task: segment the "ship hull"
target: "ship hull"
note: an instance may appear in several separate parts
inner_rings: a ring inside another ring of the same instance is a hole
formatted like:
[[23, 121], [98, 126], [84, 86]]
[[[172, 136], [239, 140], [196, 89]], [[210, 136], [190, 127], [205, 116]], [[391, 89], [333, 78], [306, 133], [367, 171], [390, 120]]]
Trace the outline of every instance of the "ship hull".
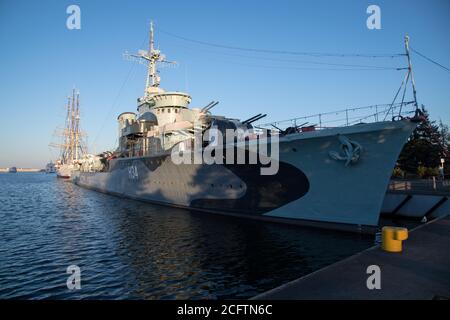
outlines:
[[57, 168], [56, 173], [58, 178], [65, 179], [70, 179], [72, 174], [73, 169], [73, 165], [65, 164], [63, 164]]
[[[402, 147], [414, 129], [416, 124], [408, 120], [393, 122], [382, 122], [287, 135], [281, 138], [279, 144], [279, 169], [275, 175], [261, 175], [261, 164], [212, 164], [174, 164], [169, 155], [111, 160], [108, 172], [84, 172], [74, 171], [72, 181], [80, 186], [111, 194], [160, 204], [186, 208], [209, 212], [236, 215], [259, 219], [278, 220], [289, 222], [302, 221], [311, 224], [350, 226], [360, 228], [377, 226], [384, 195], [393, 169]], [[345, 144], [350, 141], [361, 148], [358, 159], [345, 160]]]

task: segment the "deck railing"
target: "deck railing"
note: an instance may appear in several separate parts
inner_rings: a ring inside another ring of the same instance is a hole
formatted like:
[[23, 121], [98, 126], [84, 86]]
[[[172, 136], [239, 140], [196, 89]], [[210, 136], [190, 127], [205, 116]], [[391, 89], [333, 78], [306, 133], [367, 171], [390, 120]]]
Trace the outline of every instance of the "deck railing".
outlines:
[[446, 194], [450, 195], [450, 180], [446, 179], [441, 179], [434, 177], [427, 179], [423, 179], [407, 180], [399, 179], [391, 180], [388, 187], [388, 191], [393, 192], [430, 193]]
[[415, 103], [412, 101], [393, 104], [381, 104], [362, 107], [342, 109], [337, 111], [321, 113], [307, 116], [261, 124], [256, 125], [255, 128], [266, 129], [273, 129], [278, 128], [284, 130], [289, 127], [300, 128], [314, 127], [314, 129], [324, 129], [337, 127], [348, 126], [360, 123], [366, 123], [390, 120], [395, 117], [400, 116], [405, 117], [414, 115], [415, 109], [410, 107]]

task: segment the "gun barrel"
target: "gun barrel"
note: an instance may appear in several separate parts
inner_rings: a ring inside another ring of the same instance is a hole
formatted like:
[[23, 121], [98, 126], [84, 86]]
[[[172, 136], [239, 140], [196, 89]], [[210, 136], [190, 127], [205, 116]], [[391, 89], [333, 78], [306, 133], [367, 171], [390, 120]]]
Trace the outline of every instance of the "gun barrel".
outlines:
[[242, 123], [246, 123], [254, 119], [255, 118], [256, 118], [262, 115], [261, 113], [259, 114], [258, 114], [247, 119], [243, 121], [242, 122]]
[[201, 111], [204, 111], [209, 107], [215, 103], [215, 101], [211, 101], [211, 102], [206, 105], [206, 106], [201, 109]]
[[205, 108], [204, 112], [205, 111], [208, 111], [217, 105], [219, 102], [214, 102], [214, 103]]
[[260, 113], [260, 115], [251, 120], [246, 122], [248, 124], [250, 124], [263, 118], [267, 116], [267, 114], [263, 114], [262, 116]]

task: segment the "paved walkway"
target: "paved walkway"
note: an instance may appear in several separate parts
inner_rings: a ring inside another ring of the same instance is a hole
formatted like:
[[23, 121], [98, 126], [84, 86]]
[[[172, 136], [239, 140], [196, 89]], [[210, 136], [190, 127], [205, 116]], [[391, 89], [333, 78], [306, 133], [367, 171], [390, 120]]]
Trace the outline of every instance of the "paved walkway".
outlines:
[[[410, 232], [409, 239], [403, 243], [404, 249], [402, 253], [389, 253], [382, 251], [378, 245], [374, 247], [301, 278], [257, 296], [252, 299], [440, 299], [445, 298], [450, 299], [450, 217], [448, 216], [418, 227]], [[369, 276], [366, 272], [369, 265], [379, 265], [381, 272], [381, 289], [368, 290], [366, 283]]]

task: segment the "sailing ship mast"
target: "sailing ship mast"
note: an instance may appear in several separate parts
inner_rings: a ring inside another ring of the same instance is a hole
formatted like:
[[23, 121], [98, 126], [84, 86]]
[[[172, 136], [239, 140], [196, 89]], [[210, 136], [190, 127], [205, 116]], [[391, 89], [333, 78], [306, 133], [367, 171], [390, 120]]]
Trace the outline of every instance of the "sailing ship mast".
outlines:
[[60, 159], [61, 164], [72, 164], [77, 162], [81, 159], [82, 155], [86, 153], [82, 138], [83, 134], [80, 129], [79, 123], [80, 119], [80, 113], [79, 92], [76, 93], [74, 88], [71, 96], [68, 97], [67, 108], [67, 113], [65, 122], [65, 126], [60, 135], [64, 141], [60, 144], [51, 143], [50, 146], [60, 148], [61, 152]]
[[74, 160], [78, 161], [79, 159], [79, 152], [81, 151], [82, 147], [80, 144], [80, 138], [79, 119], [80, 119], [79, 114], [79, 92], [77, 92], [76, 101], [76, 107], [75, 112], [73, 116], [74, 116], [74, 140], [75, 158]]
[[71, 104], [71, 99], [69, 95], [67, 105], [67, 114], [66, 118], [65, 127], [62, 134], [64, 140], [63, 144], [59, 145], [60, 146], [56, 145], [56, 146], [61, 148], [61, 162], [63, 163], [67, 163], [69, 158], [69, 155], [67, 151], [69, 146], [71, 142], [70, 137], [70, 132], [69, 127], [70, 123], [70, 119], [72, 111]]

